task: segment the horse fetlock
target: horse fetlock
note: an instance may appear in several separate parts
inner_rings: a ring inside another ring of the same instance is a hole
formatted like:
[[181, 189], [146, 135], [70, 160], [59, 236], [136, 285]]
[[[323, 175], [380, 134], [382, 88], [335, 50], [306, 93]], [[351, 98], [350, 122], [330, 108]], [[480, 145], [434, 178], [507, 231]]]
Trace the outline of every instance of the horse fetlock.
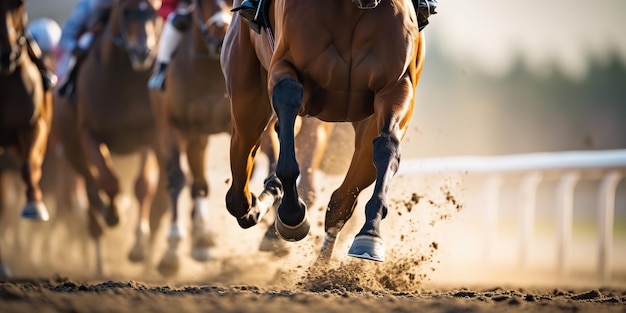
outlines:
[[332, 228], [327, 231], [321, 248], [320, 251], [319, 259], [326, 260], [330, 260], [332, 257], [335, 244], [339, 233], [339, 229], [337, 228]]
[[95, 208], [90, 208], [88, 211], [88, 227], [89, 233], [92, 238], [98, 238], [103, 235], [105, 226], [106, 224], [102, 217]]
[[114, 201], [112, 201], [108, 207], [104, 208], [104, 212], [102, 212], [103, 215], [105, 219], [106, 224], [110, 227], [118, 226], [116, 225], [120, 224], [120, 218], [119, 209], [117, 205], [116, 205]]
[[208, 198], [204, 197], [194, 197], [194, 206], [192, 212], [192, 216], [194, 223], [194, 225], [198, 224], [200, 226], [204, 226], [209, 219], [209, 203]]
[[275, 200], [271, 194], [265, 191], [257, 198], [254, 194], [251, 194], [252, 204], [246, 213], [238, 218], [238, 223], [242, 228], [246, 229], [258, 224], [269, 209], [269, 208], [274, 206]]

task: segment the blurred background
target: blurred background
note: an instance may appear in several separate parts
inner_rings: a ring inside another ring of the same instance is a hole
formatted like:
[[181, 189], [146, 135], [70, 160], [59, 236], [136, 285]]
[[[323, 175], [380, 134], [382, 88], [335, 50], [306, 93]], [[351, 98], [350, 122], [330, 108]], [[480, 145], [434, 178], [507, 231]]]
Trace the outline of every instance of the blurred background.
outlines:
[[[555, 0], [536, 3], [493, 0], [442, 0], [426, 31], [427, 47], [427, 60], [417, 92], [418, 96], [411, 130], [403, 146], [403, 158], [442, 157], [464, 155], [496, 156], [496, 155], [577, 150], [626, 149], [626, 36], [622, 33], [626, 26], [626, 2], [619, 0], [602, 0], [590, 2]], [[596, 201], [599, 179], [581, 179], [576, 188], [574, 207], [574, 243], [572, 257], [581, 263], [572, 273], [592, 278], [596, 263], [597, 210]], [[555, 180], [540, 183], [536, 208], [535, 242], [541, 247], [534, 252], [536, 265], [548, 272], [554, 269], [554, 240], [556, 232]], [[458, 220], [465, 222], [461, 226], [440, 230], [454, 237], [465, 236], [481, 227], [479, 220], [484, 204], [478, 200], [470, 177], [448, 176], [437, 180], [449, 185], [451, 178], [460, 198], [465, 199], [465, 206]], [[612, 262], [615, 269], [611, 282], [626, 285], [626, 183], [620, 182], [616, 192], [614, 235]], [[516, 245], [519, 222], [516, 191], [519, 180], [503, 183], [500, 205], [498, 233], [504, 247]], [[454, 270], [464, 263], [468, 266], [487, 265], [479, 257], [471, 258], [470, 253], [479, 254], [479, 249], [461, 249], [467, 242], [441, 240], [454, 248], [442, 253], [439, 263], [443, 270], [435, 272], [433, 280], [445, 281], [451, 277], [459, 277]], [[51, 17], [62, 25], [76, 0], [27, 0], [29, 18]], [[518, 271], [515, 252], [502, 252], [509, 272]], [[329, 156], [330, 162], [345, 162]], [[406, 178], [410, 183], [420, 178]]]

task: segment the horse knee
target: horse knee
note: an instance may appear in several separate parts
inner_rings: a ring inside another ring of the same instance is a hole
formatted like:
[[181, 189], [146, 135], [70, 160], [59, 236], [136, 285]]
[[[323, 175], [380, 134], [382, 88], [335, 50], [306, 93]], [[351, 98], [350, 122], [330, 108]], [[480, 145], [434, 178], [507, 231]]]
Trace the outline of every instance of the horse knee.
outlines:
[[180, 170], [177, 170], [169, 169], [167, 173], [167, 186], [169, 191], [175, 193], [180, 193], [184, 187], [185, 181], [184, 173]]
[[380, 170], [389, 168], [394, 173], [396, 173], [398, 169], [400, 158], [400, 148], [399, 143], [396, 139], [389, 135], [380, 135], [373, 140], [373, 162], [377, 169]]
[[303, 85], [291, 77], [280, 80], [273, 88], [272, 97], [272, 104], [277, 115], [280, 121], [281, 116], [283, 113], [287, 113], [295, 118], [302, 105], [303, 91]]

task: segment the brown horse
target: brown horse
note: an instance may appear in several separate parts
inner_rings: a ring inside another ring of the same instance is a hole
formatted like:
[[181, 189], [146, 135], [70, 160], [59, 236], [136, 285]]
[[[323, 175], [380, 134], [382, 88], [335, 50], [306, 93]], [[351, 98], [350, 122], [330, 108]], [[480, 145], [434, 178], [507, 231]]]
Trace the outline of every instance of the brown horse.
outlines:
[[[44, 90], [41, 75], [37, 67], [30, 58], [28, 54], [25, 32], [25, 19], [26, 13], [23, 0], [2, 0], [0, 4], [0, 133], [0, 149], [9, 148], [16, 153], [21, 163], [21, 174], [26, 187], [26, 196], [27, 202], [20, 215], [24, 218], [41, 221], [48, 220], [49, 216], [48, 210], [43, 202], [43, 195], [39, 185], [42, 173], [41, 169], [45, 154], [52, 116], [52, 93]], [[9, 275], [9, 270], [0, 262], [0, 276]]]
[[[120, 218], [118, 208], [115, 201], [120, 192], [120, 184], [110, 154], [125, 155], [140, 154], [139, 174], [135, 181], [134, 191], [140, 207], [140, 216], [148, 216], [158, 185], [158, 166], [153, 149], [155, 144], [155, 128], [154, 117], [146, 85], [154, 62], [156, 45], [162, 21], [157, 18], [156, 11], [162, 2], [158, 0], [115, 0], [105, 27], [95, 40], [78, 73], [75, 105], [67, 101], [61, 102], [57, 111], [59, 131], [65, 155], [76, 171], [84, 178], [89, 206], [89, 227], [91, 236], [96, 240], [97, 271], [102, 275], [104, 270], [101, 260], [100, 238], [105, 227], [118, 225]], [[101, 191], [106, 196], [105, 200], [100, 196]], [[142, 225], [145, 229], [151, 225]]]
[[[341, 186], [333, 192], [326, 212], [325, 225], [326, 237], [321, 250], [320, 260], [330, 259], [338, 233], [353, 213], [360, 192], [374, 182], [373, 194], [365, 206], [366, 221], [356, 236], [348, 255], [382, 262], [386, 258], [380, 227], [388, 211], [387, 199], [391, 178], [397, 171], [400, 160], [400, 142], [407, 130], [413, 110], [415, 91], [424, 61], [424, 40], [419, 30], [414, 8], [410, 0], [298, 0], [274, 0], [269, 4], [267, 20], [262, 13], [259, 17], [266, 27], [259, 35], [248, 28], [237, 13], [226, 37], [222, 54], [222, 65], [231, 102], [234, 131], [231, 141], [230, 154], [232, 183], [226, 197], [227, 209], [244, 229], [255, 225], [267, 210], [278, 205], [275, 227], [280, 237], [291, 242], [306, 238], [310, 228], [305, 205], [299, 196], [295, 184], [300, 172], [294, 146], [294, 123], [297, 116], [312, 116], [328, 122], [351, 122], [355, 130], [355, 149], [349, 169]], [[250, 169], [263, 132], [274, 112], [278, 116], [280, 151], [275, 177], [268, 177], [264, 190], [257, 196], [251, 194], [249, 187]]]
[[[191, 193], [193, 200], [192, 218], [193, 222], [191, 256], [198, 261], [205, 261], [209, 259], [209, 248], [214, 244], [208, 226], [208, 201], [209, 188], [205, 173], [205, 161], [209, 135], [230, 132], [230, 106], [225, 94], [225, 85], [219, 62], [219, 58], [223, 39], [230, 24], [232, 3], [221, 0], [193, 0], [192, 27], [185, 35], [168, 69], [167, 76], [167, 87], [162, 94], [156, 91], [151, 92], [160, 140], [159, 162], [167, 173], [172, 215], [171, 225], [168, 236], [168, 247], [159, 265], [160, 272], [166, 276], [177, 272], [180, 263], [178, 249], [179, 244], [186, 232], [179, 220], [179, 211], [178, 200], [186, 181], [181, 165], [181, 153], [185, 153], [188, 166], [192, 176]], [[143, 260], [145, 246], [135, 246], [132, 257], [136, 261]]]
[[[152, 94], [160, 133], [162, 152], [162, 166], [166, 167], [172, 211], [172, 219], [168, 239], [169, 246], [159, 266], [161, 273], [169, 275], [177, 271], [180, 263], [179, 244], [186, 231], [181, 228], [178, 200], [187, 180], [181, 168], [181, 156], [184, 151], [192, 178], [191, 193], [194, 203], [192, 211], [193, 227], [191, 256], [198, 261], [206, 261], [210, 256], [210, 248], [214, 245], [209, 229], [207, 199], [209, 192], [205, 164], [209, 136], [222, 133], [230, 134], [232, 129], [230, 106], [226, 93], [225, 84], [219, 61], [222, 42], [232, 17], [230, 10], [232, 3], [221, 0], [194, 0], [193, 29], [185, 36], [169, 67], [167, 75], [168, 85], [162, 95], [157, 92]], [[307, 174], [314, 172], [319, 165], [332, 124], [323, 124], [315, 119], [303, 123], [302, 128], [319, 128], [297, 142], [299, 149], [305, 160], [302, 164], [311, 166]], [[265, 136], [266, 140], [262, 146], [269, 159], [269, 172], [273, 172], [276, 162], [277, 146], [272, 139], [274, 131], [270, 126]], [[315, 199], [315, 188], [314, 175], [304, 175], [299, 186], [312, 204]], [[261, 245], [263, 251], [275, 251], [281, 247], [273, 240], [276, 236], [272, 226]], [[136, 259], [142, 261], [145, 247], [136, 246], [134, 250]]]

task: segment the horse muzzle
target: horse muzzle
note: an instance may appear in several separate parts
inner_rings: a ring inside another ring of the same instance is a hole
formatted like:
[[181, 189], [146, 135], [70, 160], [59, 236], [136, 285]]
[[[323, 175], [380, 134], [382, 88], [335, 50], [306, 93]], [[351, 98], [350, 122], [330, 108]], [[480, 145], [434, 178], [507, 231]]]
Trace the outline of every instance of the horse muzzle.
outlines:
[[150, 49], [146, 47], [132, 47], [128, 49], [128, 52], [132, 67], [136, 71], [143, 71], [152, 68], [152, 67], [156, 54], [154, 49]]
[[356, 4], [359, 9], [373, 9], [377, 7], [381, 0], [352, 0], [352, 2]]

